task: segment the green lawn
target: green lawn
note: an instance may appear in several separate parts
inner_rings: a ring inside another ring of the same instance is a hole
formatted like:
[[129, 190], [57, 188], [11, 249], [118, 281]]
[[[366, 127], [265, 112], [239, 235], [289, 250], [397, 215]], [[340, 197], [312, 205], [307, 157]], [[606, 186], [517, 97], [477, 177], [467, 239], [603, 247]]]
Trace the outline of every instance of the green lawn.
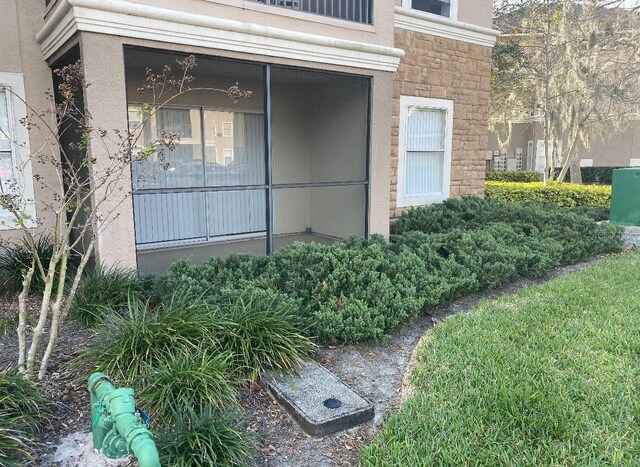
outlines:
[[435, 328], [421, 343], [411, 379], [416, 391], [399, 412], [390, 417], [373, 443], [364, 449], [361, 461], [363, 466], [482, 465], [539, 466], [640, 465], [640, 250], [602, 260], [584, 270], [498, 300], [481, 304], [467, 314], [456, 315]]

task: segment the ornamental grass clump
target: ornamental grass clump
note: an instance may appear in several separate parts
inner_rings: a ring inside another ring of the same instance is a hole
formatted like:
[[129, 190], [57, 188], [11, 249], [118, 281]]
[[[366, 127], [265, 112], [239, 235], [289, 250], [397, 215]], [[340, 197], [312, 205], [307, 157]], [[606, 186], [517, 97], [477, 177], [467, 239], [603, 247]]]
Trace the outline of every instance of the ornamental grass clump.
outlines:
[[304, 361], [316, 348], [311, 339], [306, 336], [307, 325], [298, 312], [296, 302], [284, 295], [275, 291], [249, 287], [243, 290], [224, 290], [215, 302], [216, 310], [212, 316], [214, 320], [220, 319], [223, 325], [216, 335], [222, 352], [230, 357], [230, 363], [239, 378], [254, 381], [265, 371], [281, 371], [286, 370]]
[[207, 349], [186, 352], [182, 349], [168, 350], [156, 364], [146, 369], [143, 377], [137, 378], [135, 384], [138, 389], [137, 403], [155, 417], [165, 423], [175, 422], [174, 417], [185, 415], [187, 411], [195, 407], [208, 407], [221, 411], [237, 409], [237, 395], [238, 381], [234, 374], [231, 363], [232, 359], [231, 354]]
[[[20, 242], [10, 243], [0, 245], [0, 295], [11, 294], [17, 294], [22, 290], [23, 277], [26, 271], [31, 267], [33, 255], [32, 248], [36, 250], [45, 268], [47, 267], [51, 259], [53, 253], [53, 249], [51, 237], [42, 235], [33, 239], [34, 243], [32, 247], [26, 245], [26, 239]], [[44, 289], [44, 281], [42, 277], [37, 274], [33, 276], [29, 292], [31, 294], [41, 294]]]
[[243, 427], [242, 415], [237, 411], [219, 411], [214, 408], [204, 408], [191, 410], [184, 414], [176, 414], [173, 424], [162, 426], [156, 435], [156, 441], [161, 457], [161, 464], [176, 467], [240, 466], [248, 466], [253, 465], [253, 457], [255, 450], [255, 434]]
[[69, 316], [86, 325], [94, 325], [99, 318], [98, 313], [110, 312], [109, 310], [118, 311], [126, 309], [130, 300], [144, 300], [148, 298], [153, 287], [154, 279], [150, 276], [139, 275], [137, 271], [129, 269], [123, 269], [115, 267], [105, 268], [100, 266], [82, 278], [75, 296], [70, 308]]
[[96, 371], [104, 372], [114, 379], [124, 384], [130, 385], [138, 378], [144, 376], [149, 369], [170, 358], [173, 353], [179, 351], [186, 353], [196, 352], [203, 349], [216, 349], [219, 344], [213, 332], [217, 326], [209, 320], [211, 306], [200, 300], [194, 300], [186, 295], [178, 295], [169, 302], [154, 308], [147, 302], [131, 299], [126, 310], [115, 312], [109, 308], [100, 313], [97, 325], [101, 333], [72, 364]]
[[37, 386], [15, 371], [9, 370], [0, 372], [0, 466], [7, 467], [21, 466], [32, 462], [29, 446], [32, 436], [42, 429], [43, 425], [51, 415], [51, 402], [42, 396]]

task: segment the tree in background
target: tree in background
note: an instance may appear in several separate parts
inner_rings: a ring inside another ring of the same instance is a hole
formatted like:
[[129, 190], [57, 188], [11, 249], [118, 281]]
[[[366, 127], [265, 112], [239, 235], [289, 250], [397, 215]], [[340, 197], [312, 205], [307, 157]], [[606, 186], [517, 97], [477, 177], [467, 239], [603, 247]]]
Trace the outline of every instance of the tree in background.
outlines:
[[[579, 164], [579, 150], [590, 146], [597, 139], [605, 140], [612, 135], [627, 128], [640, 114], [640, 5], [626, 0], [495, 0], [494, 5], [494, 24], [503, 33], [494, 50], [490, 125], [502, 144], [509, 143], [513, 122], [531, 119], [542, 122], [545, 160], [544, 181], [562, 181], [571, 168], [571, 182], [581, 183]], [[556, 178], [556, 167], [561, 168]], [[557, 144], [559, 140], [564, 142], [561, 147]]]

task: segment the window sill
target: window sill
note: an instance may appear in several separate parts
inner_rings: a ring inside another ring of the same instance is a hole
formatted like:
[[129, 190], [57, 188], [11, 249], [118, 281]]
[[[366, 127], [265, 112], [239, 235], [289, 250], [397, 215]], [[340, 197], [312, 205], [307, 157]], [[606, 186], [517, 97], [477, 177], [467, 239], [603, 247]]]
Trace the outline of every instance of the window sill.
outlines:
[[444, 201], [449, 198], [449, 193], [437, 193], [435, 194], [415, 196], [409, 196], [399, 197], [397, 201], [397, 207], [400, 208], [414, 207], [430, 205], [440, 203]]

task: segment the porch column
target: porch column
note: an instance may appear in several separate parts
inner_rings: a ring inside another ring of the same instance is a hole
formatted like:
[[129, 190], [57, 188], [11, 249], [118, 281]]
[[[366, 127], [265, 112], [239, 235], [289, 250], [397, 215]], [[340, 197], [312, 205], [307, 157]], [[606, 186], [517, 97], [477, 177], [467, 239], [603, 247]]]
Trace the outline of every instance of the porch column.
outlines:
[[[123, 46], [117, 37], [82, 32], [81, 37], [81, 52], [86, 82], [90, 84], [85, 90], [86, 108], [92, 115], [94, 124], [101, 129], [107, 130], [112, 137], [115, 129], [125, 132], [127, 128], [127, 110]], [[103, 218], [108, 215], [110, 219], [101, 226], [95, 251], [97, 264], [127, 268], [137, 268], [132, 198], [125, 196], [131, 192], [131, 168], [127, 168], [113, 193], [101, 207], [101, 214]], [[107, 149], [99, 138], [92, 138], [89, 147], [90, 157], [96, 158], [96, 168], [109, 164], [108, 153], [114, 151], [115, 145]]]
[[388, 238], [390, 229], [390, 174], [391, 134], [393, 74], [385, 72], [378, 72], [372, 77], [370, 137], [369, 192], [369, 234], [380, 234]]

